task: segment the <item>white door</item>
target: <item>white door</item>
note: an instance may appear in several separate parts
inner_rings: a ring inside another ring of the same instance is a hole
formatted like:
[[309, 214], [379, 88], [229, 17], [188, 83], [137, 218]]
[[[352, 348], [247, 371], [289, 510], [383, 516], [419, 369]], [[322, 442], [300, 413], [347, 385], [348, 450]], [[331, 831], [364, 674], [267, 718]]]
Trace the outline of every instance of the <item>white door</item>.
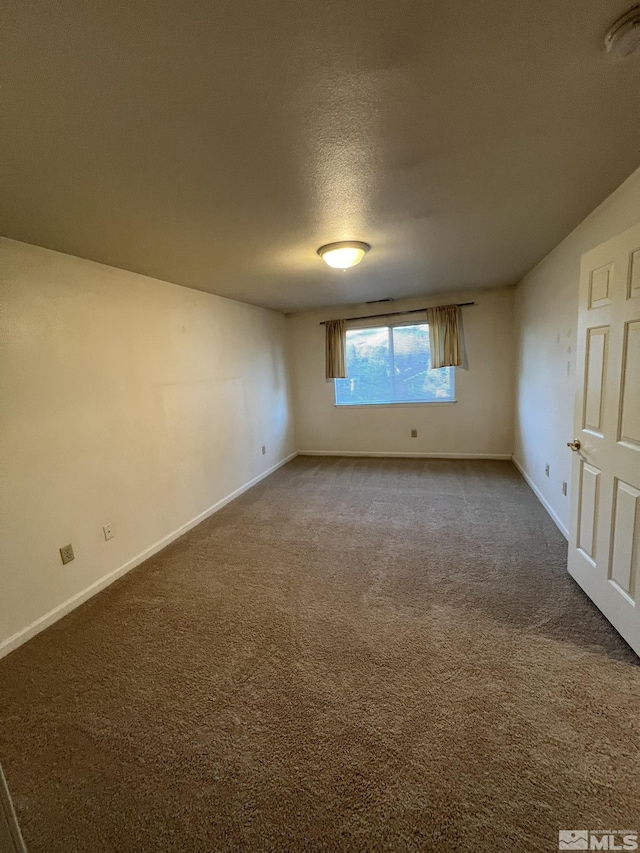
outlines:
[[574, 452], [571, 494], [571, 518], [568, 567], [570, 573], [632, 648], [640, 655], [640, 224], [583, 255], [581, 265], [577, 360], [577, 389], [573, 441], [568, 444]]

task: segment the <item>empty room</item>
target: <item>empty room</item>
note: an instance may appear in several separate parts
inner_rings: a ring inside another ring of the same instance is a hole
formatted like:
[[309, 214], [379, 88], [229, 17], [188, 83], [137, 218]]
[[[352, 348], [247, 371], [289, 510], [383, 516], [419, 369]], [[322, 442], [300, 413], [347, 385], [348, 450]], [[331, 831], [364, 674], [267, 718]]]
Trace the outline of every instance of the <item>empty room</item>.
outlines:
[[8, 0], [2, 7], [0, 186], [0, 853], [371, 853], [638, 850], [640, 842], [640, 7], [624, 0], [534, 2], [267, 0], [157, 2]]

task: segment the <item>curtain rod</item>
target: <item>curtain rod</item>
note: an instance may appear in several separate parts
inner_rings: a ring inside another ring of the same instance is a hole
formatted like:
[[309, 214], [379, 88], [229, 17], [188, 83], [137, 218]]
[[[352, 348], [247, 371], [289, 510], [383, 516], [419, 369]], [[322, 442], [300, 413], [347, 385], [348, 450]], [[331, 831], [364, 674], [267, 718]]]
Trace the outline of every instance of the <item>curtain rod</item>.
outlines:
[[[428, 308], [422, 308], [420, 309], [414, 309], [403, 311], [398, 311], [381, 314], [366, 315], [355, 317], [343, 318], [348, 321], [355, 320], [372, 319], [378, 317], [384, 317], [384, 318], [393, 316], [424, 312]], [[456, 303], [457, 307], [463, 307], [475, 305], [475, 302], [467, 302], [463, 303]], [[326, 325], [330, 320], [325, 321], [321, 321], [319, 325]]]

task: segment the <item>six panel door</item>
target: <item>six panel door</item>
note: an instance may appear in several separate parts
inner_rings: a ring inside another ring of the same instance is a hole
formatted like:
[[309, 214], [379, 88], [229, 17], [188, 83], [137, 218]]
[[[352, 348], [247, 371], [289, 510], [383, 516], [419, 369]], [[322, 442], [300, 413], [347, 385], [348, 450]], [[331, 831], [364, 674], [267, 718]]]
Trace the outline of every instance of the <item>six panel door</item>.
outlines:
[[585, 254], [581, 264], [577, 365], [577, 388], [573, 440], [580, 445], [574, 454], [571, 495], [571, 518], [568, 567], [570, 573], [634, 650], [640, 653], [640, 230], [638, 225]]

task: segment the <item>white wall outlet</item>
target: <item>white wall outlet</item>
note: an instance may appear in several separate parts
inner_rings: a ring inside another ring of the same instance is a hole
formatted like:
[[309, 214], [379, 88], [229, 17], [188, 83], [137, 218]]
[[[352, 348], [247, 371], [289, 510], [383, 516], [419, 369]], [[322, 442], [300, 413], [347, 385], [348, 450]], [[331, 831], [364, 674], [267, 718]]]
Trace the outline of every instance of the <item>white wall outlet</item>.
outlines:
[[417, 434], [417, 429], [411, 429], [411, 437], [413, 438], [417, 438], [418, 432]]
[[66, 564], [74, 560], [74, 554], [72, 544], [69, 544], [64, 546], [59, 549], [61, 558], [63, 564]]
[[113, 525], [110, 523], [103, 526], [103, 530], [105, 541], [107, 541], [113, 538], [115, 534], [114, 535]]
[[549, 464], [546, 464], [545, 467], [545, 474], [548, 478], [550, 473], [550, 468]]
[[262, 455], [265, 455], [266, 453], [266, 446], [264, 445], [262, 445], [261, 452], [262, 450]]
[[567, 483], [568, 482], [564, 481], [562, 483], [562, 493], [565, 497], [567, 494]]

